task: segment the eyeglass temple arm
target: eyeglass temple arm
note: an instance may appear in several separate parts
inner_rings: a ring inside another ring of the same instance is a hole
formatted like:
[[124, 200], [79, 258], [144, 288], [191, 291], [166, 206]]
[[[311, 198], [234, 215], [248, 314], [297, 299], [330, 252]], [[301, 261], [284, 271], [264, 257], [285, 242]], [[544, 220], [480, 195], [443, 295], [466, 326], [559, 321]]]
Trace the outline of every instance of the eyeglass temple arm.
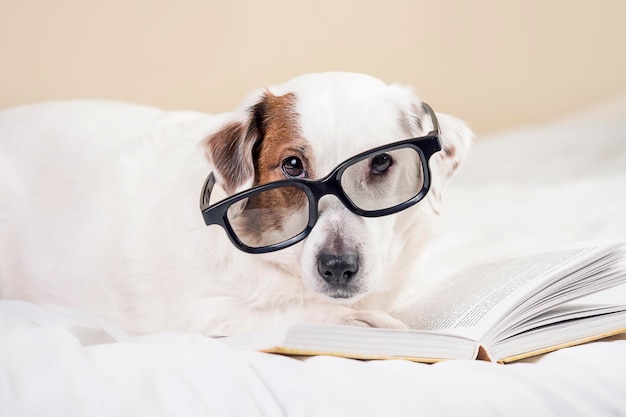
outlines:
[[425, 102], [422, 102], [422, 105], [425, 110], [428, 114], [431, 120], [433, 125], [433, 129], [431, 133], [438, 135], [440, 134], [439, 122], [438, 121], [436, 114], [430, 105]]
[[209, 207], [210, 198], [212, 190], [216, 182], [215, 176], [212, 171], [205, 181], [203, 185], [202, 192], [200, 198], [200, 209], [203, 211]]

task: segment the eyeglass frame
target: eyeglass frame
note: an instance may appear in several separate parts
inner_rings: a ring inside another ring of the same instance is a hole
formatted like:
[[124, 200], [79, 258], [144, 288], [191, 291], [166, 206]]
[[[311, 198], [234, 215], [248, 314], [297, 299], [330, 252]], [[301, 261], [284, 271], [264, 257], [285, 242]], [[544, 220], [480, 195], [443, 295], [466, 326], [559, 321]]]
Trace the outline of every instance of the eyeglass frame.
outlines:
[[[423, 199], [428, 193], [431, 183], [431, 173], [429, 163], [431, 156], [442, 149], [439, 124], [437, 117], [431, 106], [422, 101], [422, 105], [431, 120], [433, 127], [431, 131], [423, 136], [404, 140], [380, 146], [360, 153], [344, 161], [337, 166], [327, 175], [321, 179], [293, 178], [265, 183], [237, 193], [222, 200], [212, 205], [209, 204], [211, 194], [216, 182], [215, 174], [211, 172], [206, 179], [203, 185], [200, 197], [200, 208], [204, 221], [207, 226], [216, 224], [222, 227], [231, 241], [236, 247], [244, 252], [254, 254], [266, 253], [280, 250], [296, 244], [308, 236], [318, 220], [318, 207], [320, 199], [327, 195], [333, 195], [341, 201], [344, 206], [357, 215], [364, 217], [379, 217], [394, 214], [414, 205]], [[403, 148], [413, 148], [418, 154], [423, 166], [423, 183], [422, 188], [415, 196], [408, 200], [391, 207], [378, 210], [364, 210], [356, 206], [345, 193], [341, 184], [342, 175], [347, 168], [361, 161], [385, 152]], [[228, 219], [227, 214], [230, 206], [255, 194], [282, 187], [295, 187], [300, 189], [306, 194], [309, 205], [309, 217], [306, 227], [297, 235], [278, 243], [260, 247], [251, 247], [242, 242], [238, 237]]]

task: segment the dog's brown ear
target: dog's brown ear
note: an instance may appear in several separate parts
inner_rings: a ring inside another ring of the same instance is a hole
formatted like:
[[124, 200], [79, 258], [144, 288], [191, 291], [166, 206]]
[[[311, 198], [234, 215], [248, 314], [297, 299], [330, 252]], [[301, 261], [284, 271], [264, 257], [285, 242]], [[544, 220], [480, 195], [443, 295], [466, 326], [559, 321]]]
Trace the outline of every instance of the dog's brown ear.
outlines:
[[228, 194], [232, 194], [241, 189], [250, 187], [254, 179], [255, 170], [253, 156], [255, 146], [263, 138], [263, 125], [264, 109], [267, 95], [263, 95], [256, 103], [245, 110], [239, 115], [239, 120], [232, 121], [224, 125], [221, 129], [209, 136], [206, 140], [206, 156], [214, 167], [217, 181]]
[[431, 171], [431, 187], [427, 199], [435, 212], [439, 214], [440, 208], [442, 191], [446, 184], [454, 175], [467, 156], [474, 137], [473, 133], [470, 129], [464, 122], [449, 115], [437, 113], [437, 117], [440, 125], [440, 140], [442, 144], [442, 151], [436, 153], [432, 156], [429, 164]]

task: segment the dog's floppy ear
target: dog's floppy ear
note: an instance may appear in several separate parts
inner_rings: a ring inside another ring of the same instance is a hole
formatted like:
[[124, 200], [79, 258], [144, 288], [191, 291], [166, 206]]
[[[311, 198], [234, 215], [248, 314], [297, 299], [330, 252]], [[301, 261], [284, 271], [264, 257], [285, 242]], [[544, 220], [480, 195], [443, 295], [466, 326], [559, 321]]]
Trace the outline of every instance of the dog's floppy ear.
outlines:
[[[468, 153], [474, 134], [464, 122], [446, 114], [436, 113], [440, 128], [440, 139], [442, 146], [442, 150], [434, 154], [429, 161], [429, 165], [431, 172], [431, 187], [426, 198], [435, 213], [439, 213], [440, 209], [442, 191], [446, 184], [455, 174]], [[390, 86], [403, 109], [403, 122], [413, 136], [420, 136], [425, 134], [433, 128], [432, 123], [423, 107], [422, 102], [418, 99], [410, 88], [394, 84]]]
[[431, 186], [427, 198], [433, 210], [438, 214], [440, 210], [441, 198], [442, 191], [446, 184], [454, 175], [463, 161], [467, 157], [474, 134], [464, 122], [451, 116], [445, 114], [437, 113], [437, 117], [440, 127], [440, 139], [443, 149], [432, 156], [429, 164], [431, 171]]
[[206, 139], [206, 156], [214, 167], [217, 181], [228, 194], [232, 194], [241, 189], [249, 188], [254, 181], [255, 169], [253, 157], [254, 148], [263, 137], [263, 121], [267, 97], [267, 93], [262, 95], [254, 105], [248, 107], [238, 115], [238, 118], [226, 124]]

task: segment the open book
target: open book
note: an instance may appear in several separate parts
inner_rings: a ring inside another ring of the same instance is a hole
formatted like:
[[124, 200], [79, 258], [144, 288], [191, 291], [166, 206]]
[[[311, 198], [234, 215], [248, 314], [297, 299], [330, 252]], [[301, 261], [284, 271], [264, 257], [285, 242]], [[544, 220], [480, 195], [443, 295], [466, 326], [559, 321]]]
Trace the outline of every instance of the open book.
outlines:
[[224, 342], [235, 348], [295, 355], [331, 355], [362, 359], [376, 359], [399, 358], [423, 362], [434, 362], [451, 359], [481, 359], [504, 363], [603, 338], [626, 331], [626, 287], [620, 287], [621, 293], [602, 291], [626, 282], [626, 243], [610, 241], [579, 244], [553, 251], [486, 263], [455, 274], [393, 314], [408, 325], [412, 330], [400, 330], [317, 324], [294, 324], [276, 329], [222, 338]]

